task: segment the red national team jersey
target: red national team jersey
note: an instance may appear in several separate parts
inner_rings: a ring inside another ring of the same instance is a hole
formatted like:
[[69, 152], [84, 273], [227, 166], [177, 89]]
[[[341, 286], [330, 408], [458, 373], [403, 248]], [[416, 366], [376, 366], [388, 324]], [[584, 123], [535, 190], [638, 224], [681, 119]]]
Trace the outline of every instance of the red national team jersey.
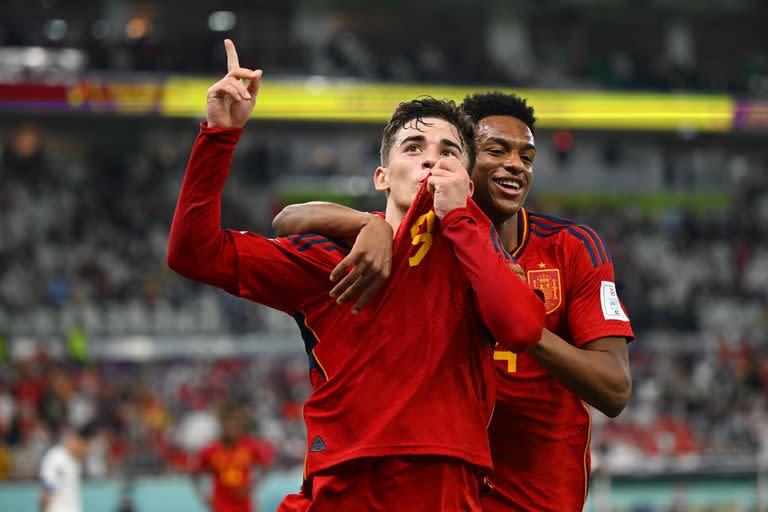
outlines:
[[[590, 414], [586, 405], [551, 376], [527, 353], [516, 355], [497, 347], [494, 356], [497, 362], [497, 402], [489, 431], [494, 468], [491, 481], [495, 491], [484, 498], [484, 509], [492, 512], [525, 510], [570, 512], [582, 510], [586, 497], [590, 469]], [[518, 215], [518, 231], [521, 242], [511, 255], [525, 271], [528, 282], [543, 293], [547, 315], [546, 328], [577, 347], [595, 339], [608, 336], [633, 337], [629, 321], [616, 293], [613, 264], [607, 247], [592, 228], [566, 220], [537, 214], [522, 209]]]
[[214, 486], [212, 499], [214, 512], [249, 512], [253, 511], [251, 493], [254, 482], [252, 472], [254, 466], [264, 467], [270, 465], [274, 457], [272, 448], [265, 442], [251, 438], [243, 437], [235, 444], [230, 446], [219, 441], [213, 442], [201, 451], [199, 459], [199, 472], [212, 472], [214, 480]]
[[348, 252], [348, 246], [316, 234], [270, 239], [251, 233], [219, 230], [220, 196], [239, 131], [203, 128], [193, 150], [173, 224], [169, 249], [169, 265], [184, 275], [291, 314], [300, 326], [308, 355], [313, 392], [303, 408], [308, 433], [307, 476], [351, 459], [397, 455], [440, 455], [454, 457], [481, 467], [491, 467], [487, 429], [493, 404], [495, 383], [491, 335], [501, 344], [520, 350], [533, 339], [539, 340], [544, 319], [544, 307], [531, 288], [506, 267], [504, 257], [495, 251], [488, 233], [491, 225], [474, 203], [450, 213], [438, 223], [425, 182], [395, 236], [391, 279], [373, 302], [358, 314], [350, 314], [351, 305], [338, 305], [328, 294], [332, 286], [328, 274]]

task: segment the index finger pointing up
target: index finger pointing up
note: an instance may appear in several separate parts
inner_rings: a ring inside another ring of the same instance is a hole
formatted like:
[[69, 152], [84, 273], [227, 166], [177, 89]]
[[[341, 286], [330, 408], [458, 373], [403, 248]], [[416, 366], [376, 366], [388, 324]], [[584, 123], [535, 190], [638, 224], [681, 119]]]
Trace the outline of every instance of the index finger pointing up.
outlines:
[[227, 61], [228, 73], [239, 68], [239, 62], [236, 50], [233, 42], [229, 38], [224, 41], [227, 57]]

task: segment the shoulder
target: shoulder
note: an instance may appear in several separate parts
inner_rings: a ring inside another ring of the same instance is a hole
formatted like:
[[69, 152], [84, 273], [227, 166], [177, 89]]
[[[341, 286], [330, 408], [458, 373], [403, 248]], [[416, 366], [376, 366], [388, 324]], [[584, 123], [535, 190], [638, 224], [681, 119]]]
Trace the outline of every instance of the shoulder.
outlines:
[[77, 462], [69, 454], [63, 446], [55, 445], [46, 452], [40, 462], [40, 471], [44, 474], [51, 475], [69, 471], [73, 468], [77, 466]]
[[271, 448], [271, 444], [265, 440], [255, 436], [247, 437], [248, 443], [249, 441], [250, 446], [261, 449], [262, 448]]
[[261, 260], [291, 261], [297, 263], [307, 263], [311, 266], [325, 269], [332, 268], [349, 253], [351, 246], [347, 242], [316, 234], [294, 235], [278, 238], [267, 238], [257, 234], [248, 232], [236, 232], [236, 240], [238, 244], [238, 251], [241, 257], [251, 257]]
[[309, 254], [314, 253], [322, 254], [323, 253], [334, 253], [346, 256], [351, 249], [350, 244], [346, 241], [332, 238], [317, 234], [306, 234], [302, 235], [293, 235], [275, 240], [281, 242], [296, 252]]
[[63, 446], [58, 445], [54, 445], [45, 452], [42, 459], [42, 464], [53, 464], [58, 463], [66, 459]]
[[554, 239], [559, 243], [567, 256], [587, 259], [595, 267], [603, 265], [612, 261], [612, 257], [605, 242], [596, 230], [590, 226], [573, 220], [532, 212], [528, 212], [531, 234], [542, 239]]
[[220, 444], [219, 441], [211, 441], [202, 448], [199, 452], [199, 457], [205, 457], [209, 456], [213, 453], [218, 450]]
[[271, 444], [264, 440], [256, 437], [249, 437], [247, 440], [248, 446], [252, 454], [255, 458], [257, 462], [263, 465], [271, 465], [274, 459], [275, 455], [273, 447]]

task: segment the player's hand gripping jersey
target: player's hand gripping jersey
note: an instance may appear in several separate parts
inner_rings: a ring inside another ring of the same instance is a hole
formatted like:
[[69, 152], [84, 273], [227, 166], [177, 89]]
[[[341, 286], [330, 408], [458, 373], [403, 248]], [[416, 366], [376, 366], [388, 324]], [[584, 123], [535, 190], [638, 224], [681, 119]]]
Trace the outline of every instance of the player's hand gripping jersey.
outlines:
[[544, 315], [543, 303], [526, 283], [508, 269], [503, 256], [495, 251], [488, 235], [491, 225], [474, 203], [451, 212], [439, 223], [432, 209], [432, 199], [423, 185], [394, 238], [392, 278], [376, 302], [355, 316], [348, 305], [340, 306], [329, 296], [331, 270], [348, 253], [348, 245], [313, 234], [271, 240], [253, 233], [222, 231], [219, 227], [220, 197], [240, 130], [211, 129], [203, 126], [192, 154], [174, 219], [168, 261], [177, 272], [293, 315], [301, 329], [309, 359], [313, 393], [303, 408], [308, 434], [307, 476], [348, 460], [365, 457], [426, 454], [452, 456], [478, 466], [491, 467], [487, 430], [494, 399], [493, 338], [510, 350], [523, 350], [540, 338]]
[[[527, 510], [569, 512], [582, 510], [586, 495], [590, 468], [589, 447], [591, 418], [587, 406], [546, 371], [527, 353], [515, 355], [497, 346], [495, 354], [498, 375], [496, 407], [490, 428], [494, 470], [491, 480], [495, 490], [484, 499], [484, 509], [491, 511]], [[511, 255], [524, 270], [529, 283], [543, 293], [547, 313], [546, 328], [577, 347], [601, 337], [616, 336], [632, 339], [633, 335], [626, 313], [616, 293], [612, 260], [605, 244], [591, 228], [571, 221], [536, 214], [522, 209], [518, 216], [521, 243]]]

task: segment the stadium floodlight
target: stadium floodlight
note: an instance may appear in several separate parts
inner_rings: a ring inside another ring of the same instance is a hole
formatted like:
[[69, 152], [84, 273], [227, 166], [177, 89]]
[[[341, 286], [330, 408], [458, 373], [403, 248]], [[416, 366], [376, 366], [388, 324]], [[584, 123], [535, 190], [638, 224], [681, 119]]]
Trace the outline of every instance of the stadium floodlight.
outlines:
[[223, 32], [231, 30], [235, 27], [237, 20], [235, 13], [231, 11], [215, 11], [208, 17], [208, 25], [211, 30], [217, 32]]
[[45, 30], [46, 36], [49, 40], [54, 41], [60, 41], [66, 36], [68, 29], [68, 25], [66, 21], [62, 19], [50, 19], [46, 24]]
[[149, 33], [151, 26], [150, 20], [147, 18], [138, 16], [131, 19], [127, 24], [125, 30], [126, 36], [131, 39], [140, 39], [144, 37]]
[[31, 47], [25, 50], [24, 63], [27, 67], [31, 68], [35, 68], [43, 66], [45, 64], [47, 57], [46, 51], [41, 47]]
[[61, 50], [58, 54], [58, 63], [62, 69], [69, 71], [80, 71], [84, 66], [86, 61], [84, 52], [73, 48], [67, 48]]

